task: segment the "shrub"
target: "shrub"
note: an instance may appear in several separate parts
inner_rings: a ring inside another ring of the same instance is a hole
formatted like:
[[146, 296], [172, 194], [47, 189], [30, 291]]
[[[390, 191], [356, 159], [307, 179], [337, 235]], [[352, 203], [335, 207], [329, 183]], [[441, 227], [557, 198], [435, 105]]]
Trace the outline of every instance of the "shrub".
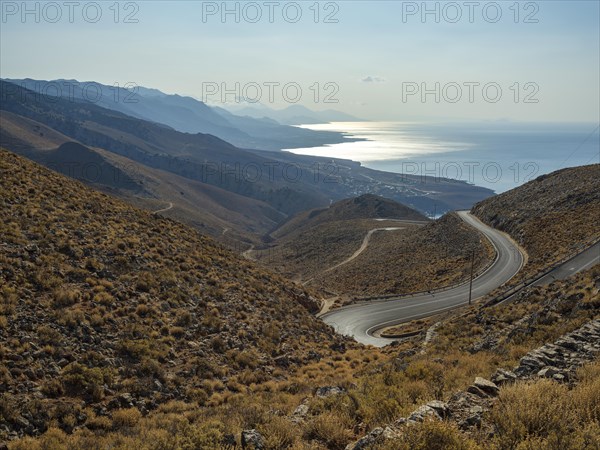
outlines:
[[140, 365], [140, 372], [145, 375], [153, 376], [159, 379], [163, 379], [164, 375], [164, 369], [162, 365], [157, 361], [151, 358], [144, 358]]
[[213, 350], [219, 353], [223, 353], [227, 348], [227, 346], [225, 340], [220, 336], [216, 336], [211, 339], [211, 346]]
[[91, 395], [96, 400], [100, 400], [103, 394], [103, 385], [106, 384], [110, 385], [114, 376], [111, 369], [89, 368], [76, 362], [73, 362], [66, 366], [61, 373], [61, 378], [66, 391], [72, 395], [77, 395], [82, 394]]
[[[501, 390], [498, 403], [492, 410], [491, 419], [498, 431], [497, 441], [502, 448], [514, 447], [529, 437], [548, 437], [552, 435], [558, 437], [567, 435], [573, 419], [573, 414], [568, 403], [568, 388], [551, 380], [541, 380], [531, 383], [518, 383]], [[565, 445], [560, 448], [567, 448]]]
[[455, 424], [433, 420], [427, 420], [421, 424], [404, 428], [402, 434], [396, 439], [390, 440], [378, 447], [378, 450], [443, 450], [447, 449], [460, 450], [473, 450], [479, 448], [474, 441], [467, 436], [462, 434]]
[[57, 379], [51, 379], [42, 384], [41, 390], [46, 396], [54, 398], [58, 397], [64, 394], [63, 384]]
[[108, 417], [104, 416], [95, 416], [90, 418], [85, 422], [86, 427], [92, 430], [110, 430], [112, 427], [112, 421]]
[[8, 286], [3, 286], [0, 290], [0, 315], [9, 315], [14, 313], [18, 298], [16, 289]]
[[295, 427], [290, 426], [290, 423], [288, 419], [278, 416], [272, 416], [264, 426], [262, 426], [260, 430], [263, 434], [265, 438], [267, 448], [275, 450], [287, 449], [293, 446], [297, 441], [298, 437], [299, 437]]
[[88, 271], [92, 272], [96, 272], [100, 271], [104, 267], [102, 263], [94, 258], [88, 258], [85, 263], [85, 267]]
[[114, 299], [113, 297], [110, 293], [106, 292], [99, 292], [94, 295], [94, 302], [98, 303], [105, 306], [109, 306], [113, 304], [114, 303]]
[[73, 289], [69, 289], [65, 287], [61, 287], [54, 290], [53, 297], [54, 305], [58, 307], [63, 307], [70, 306], [78, 302], [80, 297], [80, 292]]
[[82, 311], [78, 310], [72, 311], [74, 310], [67, 310], [62, 312], [58, 319], [59, 323], [70, 328], [74, 328], [80, 325], [85, 322], [85, 315]]
[[184, 328], [180, 327], [174, 327], [170, 329], [170, 334], [175, 337], [178, 338], [182, 338], [185, 334], [186, 330]]
[[138, 305], [135, 312], [136, 314], [137, 315], [141, 317], [145, 317], [150, 314], [151, 309], [150, 307], [144, 304], [140, 305]]
[[192, 314], [188, 311], [183, 311], [183, 312], [179, 314], [176, 321], [176, 325], [181, 326], [183, 327], [188, 326], [192, 323]]
[[192, 388], [187, 390], [187, 396], [193, 401], [197, 402], [201, 406], [205, 405], [208, 400], [209, 396], [204, 389], [196, 388]]
[[60, 332], [46, 325], [42, 325], [37, 332], [40, 340], [43, 344], [47, 344], [58, 345], [62, 340], [62, 336]]
[[117, 429], [125, 427], [132, 427], [136, 425], [140, 419], [141, 415], [140, 411], [136, 408], [129, 408], [127, 409], [120, 409], [113, 412], [112, 416], [113, 428]]
[[314, 418], [305, 426], [304, 437], [307, 439], [313, 439], [324, 443], [329, 448], [333, 450], [340, 450], [344, 449], [351, 439], [353, 434], [348, 430], [352, 424], [349, 418], [331, 413], [324, 413]]
[[11, 444], [11, 450], [68, 450], [69, 446], [67, 442], [68, 439], [68, 435], [58, 428], [49, 428], [37, 441], [32, 438], [25, 438], [17, 441], [13, 444]]

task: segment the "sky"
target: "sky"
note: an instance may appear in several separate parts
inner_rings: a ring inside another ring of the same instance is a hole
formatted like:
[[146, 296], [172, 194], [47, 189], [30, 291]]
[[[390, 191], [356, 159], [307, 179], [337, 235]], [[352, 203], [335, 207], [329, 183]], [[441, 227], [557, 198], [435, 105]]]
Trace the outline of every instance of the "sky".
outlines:
[[241, 101], [240, 96], [278, 109], [296, 103], [316, 110], [337, 109], [368, 120], [453, 119], [493, 121], [600, 122], [600, 10], [598, 1], [405, 2], [401, 1], [267, 2], [140, 1], [136, 2], [26, 2], [1, 0], [0, 73], [1, 78], [72, 79], [122, 85], [130, 83], [197, 98], [212, 103]]

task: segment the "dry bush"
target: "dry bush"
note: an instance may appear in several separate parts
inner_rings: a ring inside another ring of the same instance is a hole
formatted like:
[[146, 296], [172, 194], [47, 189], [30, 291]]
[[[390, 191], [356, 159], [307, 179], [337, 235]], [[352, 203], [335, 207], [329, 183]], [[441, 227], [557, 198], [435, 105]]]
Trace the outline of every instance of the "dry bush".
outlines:
[[428, 420], [418, 425], [404, 428], [401, 433], [398, 439], [389, 440], [383, 444], [376, 446], [376, 450], [445, 450], [449, 449], [456, 450], [473, 450], [481, 448], [476, 443], [466, 435], [460, 432], [456, 424], [447, 422], [432, 420]]
[[277, 416], [272, 416], [260, 429], [260, 430], [265, 438], [267, 449], [274, 450], [282, 450], [287, 449], [295, 445], [299, 438], [299, 431], [297, 427], [291, 426], [289, 419]]
[[136, 408], [130, 408], [126, 409], [122, 409], [114, 411], [112, 415], [112, 421], [114, 429], [119, 429], [125, 427], [132, 427], [136, 425], [139, 421], [141, 417], [140, 411]]
[[304, 438], [310, 440], [315, 440], [324, 443], [329, 449], [336, 450], [343, 450], [353, 437], [351, 432], [352, 422], [349, 417], [342, 415], [335, 414], [330, 411], [312, 418], [305, 426], [304, 431]]
[[572, 413], [568, 406], [568, 388], [550, 380], [542, 380], [532, 383], [520, 383], [507, 387], [501, 391], [498, 403], [492, 410], [491, 419], [498, 431], [498, 441], [501, 447], [510, 447], [530, 436], [544, 437], [553, 434], [562, 434], [566, 431], [564, 426], [573, 420]]
[[68, 288], [63, 286], [54, 290], [53, 295], [54, 305], [58, 307], [63, 307], [70, 306], [78, 302], [80, 296], [80, 292], [72, 288]]
[[599, 425], [600, 413], [600, 364], [593, 364], [580, 369], [579, 374], [581, 378], [580, 383], [571, 389], [548, 379], [519, 383], [501, 390], [499, 401], [490, 414], [490, 419], [498, 432], [492, 443], [498, 448], [551, 449], [559, 448], [563, 449], [592, 448], [600, 441], [600, 429]]

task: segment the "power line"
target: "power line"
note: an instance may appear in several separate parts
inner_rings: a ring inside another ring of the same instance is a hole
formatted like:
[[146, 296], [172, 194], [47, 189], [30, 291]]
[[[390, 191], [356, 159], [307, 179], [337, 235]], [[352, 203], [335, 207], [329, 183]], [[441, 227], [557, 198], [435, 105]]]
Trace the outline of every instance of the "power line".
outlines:
[[591, 136], [595, 134], [598, 129], [600, 128], [600, 124], [595, 127], [595, 128], [585, 139], [585, 140], [578, 145], [571, 153], [560, 165], [562, 167], [579, 149], [588, 141]]
[[598, 162], [600, 163], [600, 151], [599, 149], [599, 153], [598, 155], [594, 155], [583, 165], [588, 165], [594, 158], [598, 158]]

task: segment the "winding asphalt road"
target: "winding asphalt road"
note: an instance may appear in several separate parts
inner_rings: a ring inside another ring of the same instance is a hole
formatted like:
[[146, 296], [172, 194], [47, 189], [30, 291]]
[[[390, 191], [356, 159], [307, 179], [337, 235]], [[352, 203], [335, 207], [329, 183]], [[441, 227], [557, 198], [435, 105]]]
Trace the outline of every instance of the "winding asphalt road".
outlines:
[[[469, 295], [469, 284], [465, 283], [445, 290], [429, 293], [421, 293], [410, 296], [406, 296], [343, 307], [321, 315], [322, 320], [331, 325], [341, 334], [352, 336], [359, 342], [381, 347], [390, 343], [394, 340], [376, 336], [376, 331], [382, 328], [444, 312], [467, 304]], [[484, 234], [495, 247], [497, 255], [492, 265], [473, 281], [472, 298], [474, 300], [487, 294], [508, 281], [519, 271], [523, 264], [523, 255], [517, 244], [505, 234], [486, 225], [466, 211], [460, 211], [459, 215], [464, 221]]]
[[547, 285], [556, 280], [565, 279], [579, 272], [587, 269], [600, 262], [600, 242], [597, 242], [586, 250], [558, 267], [539, 279], [533, 284], [537, 286], [542, 286]]

